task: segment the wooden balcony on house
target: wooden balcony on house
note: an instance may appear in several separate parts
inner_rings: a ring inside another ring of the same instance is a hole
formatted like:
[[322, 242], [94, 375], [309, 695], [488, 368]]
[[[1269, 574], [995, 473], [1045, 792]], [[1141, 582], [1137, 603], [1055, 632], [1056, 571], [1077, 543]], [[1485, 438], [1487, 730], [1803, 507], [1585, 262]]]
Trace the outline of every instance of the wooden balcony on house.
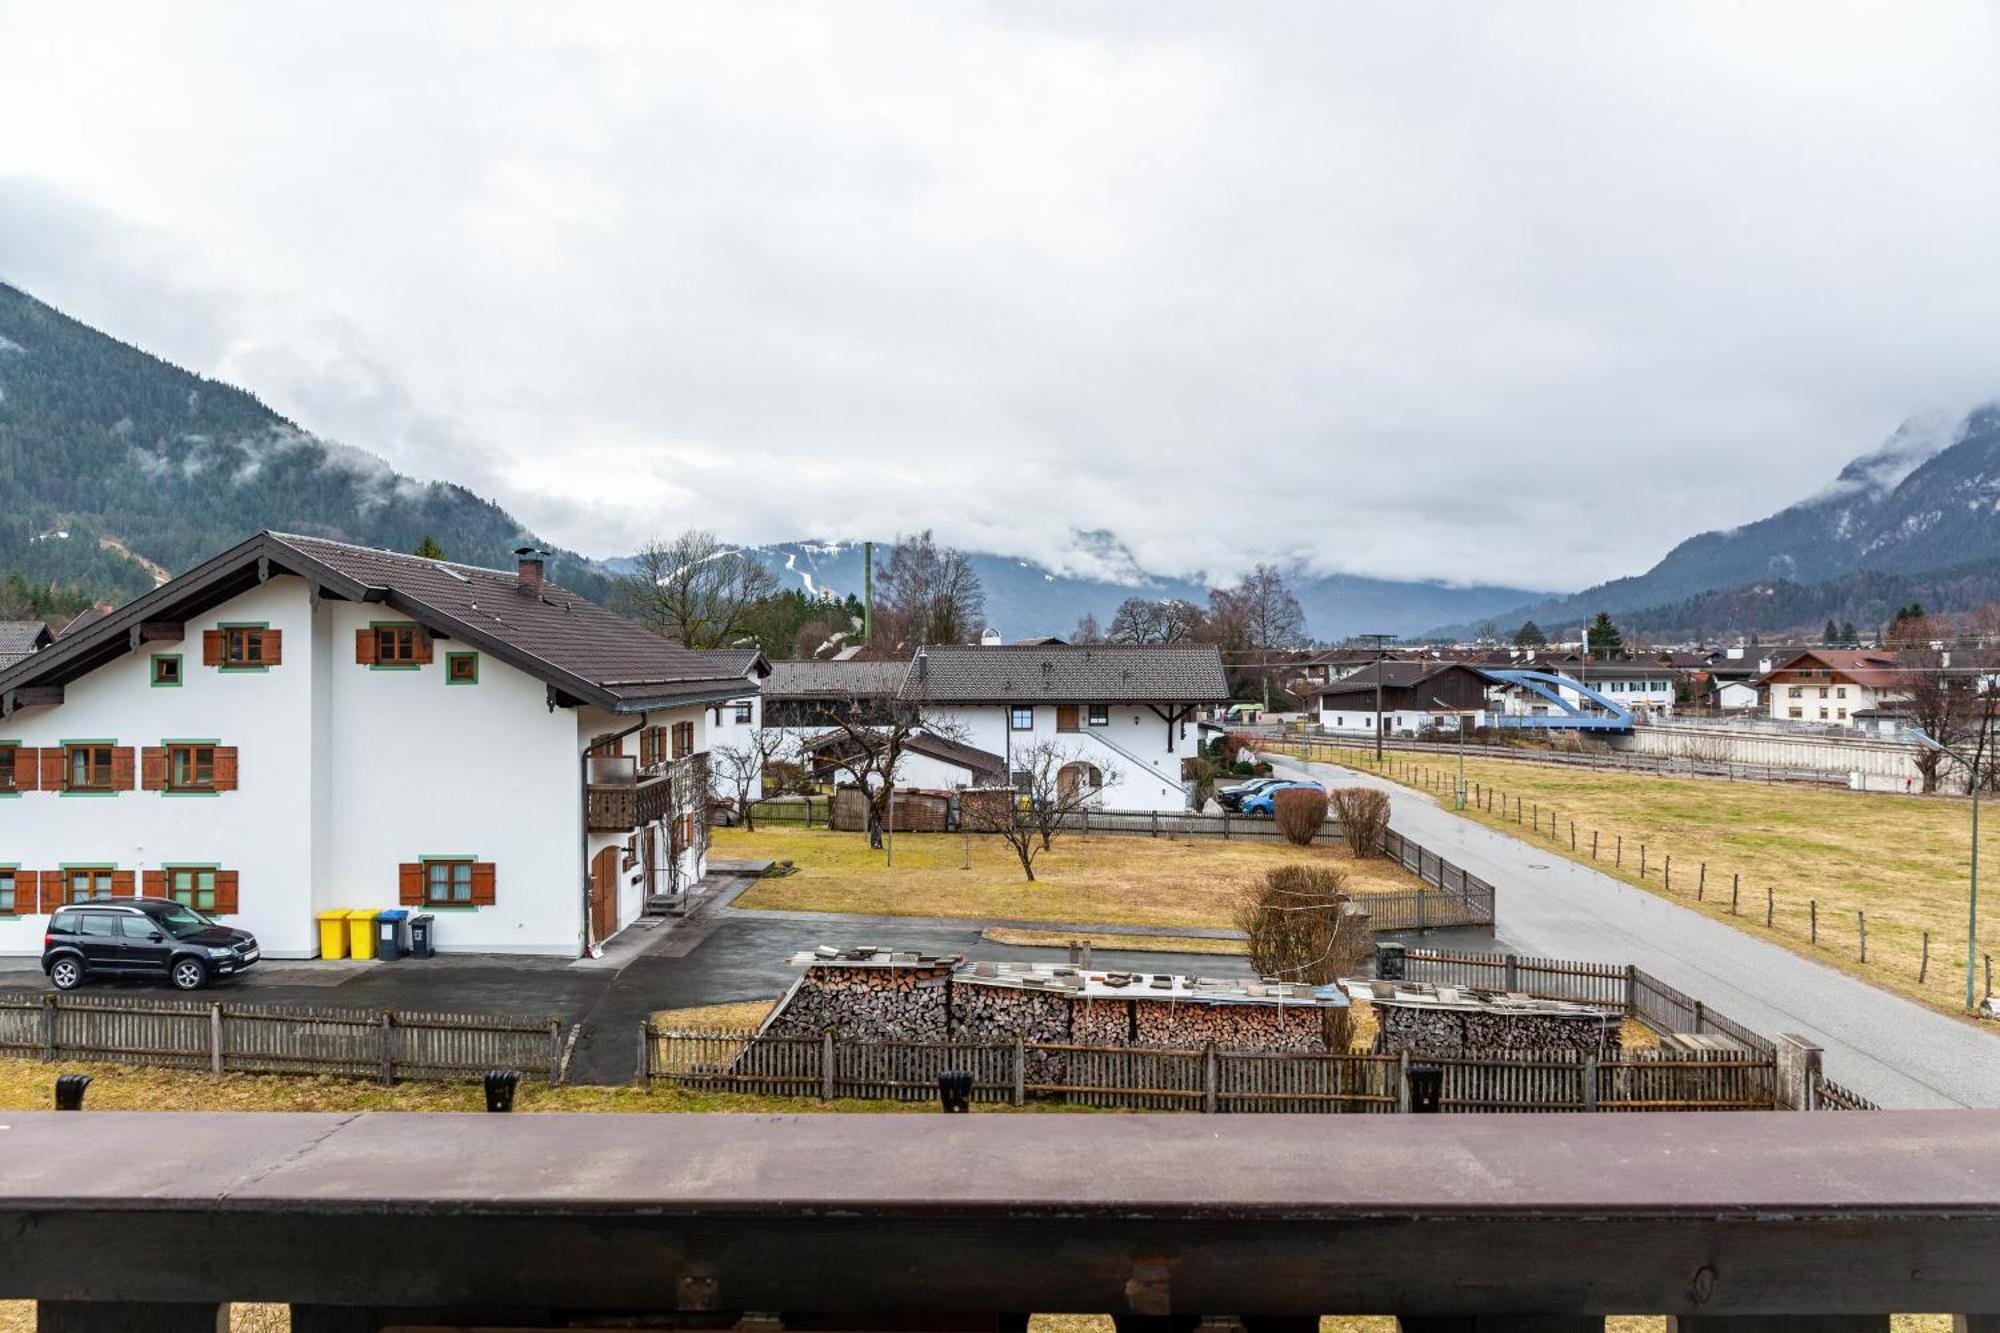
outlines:
[[586, 810], [588, 830], [597, 833], [619, 833], [682, 813], [700, 813], [707, 784], [706, 754], [697, 753], [642, 769], [631, 756], [594, 756], [589, 759]]

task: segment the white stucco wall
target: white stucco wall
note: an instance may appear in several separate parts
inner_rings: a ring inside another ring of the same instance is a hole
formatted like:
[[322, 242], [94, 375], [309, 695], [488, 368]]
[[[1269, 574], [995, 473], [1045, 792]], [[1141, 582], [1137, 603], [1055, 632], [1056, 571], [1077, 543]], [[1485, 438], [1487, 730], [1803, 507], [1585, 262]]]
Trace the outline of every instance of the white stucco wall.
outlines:
[[[1034, 729], [1017, 731], [1010, 729], [1010, 708], [996, 705], [926, 706], [924, 716], [939, 723], [953, 739], [1010, 759], [1015, 750], [1052, 741], [1066, 758], [1094, 764], [1106, 773], [1107, 785], [1101, 790], [1100, 807], [1110, 811], [1179, 811], [1187, 808], [1187, 794], [1180, 777], [1181, 760], [1196, 753], [1193, 722], [1175, 723], [1172, 750], [1168, 750], [1167, 724], [1147, 707], [1110, 706], [1105, 726], [1082, 725], [1077, 732], [1059, 732], [1054, 705], [1033, 705]], [[1109, 781], [1115, 768], [1117, 781]]]
[[[1422, 710], [1386, 710], [1381, 716], [1387, 720], [1386, 735], [1412, 735], [1432, 726], [1443, 732], [1456, 732], [1462, 715], [1458, 713], [1433, 713]], [[1373, 735], [1377, 726], [1377, 714], [1371, 710], [1322, 707], [1317, 717], [1321, 730], [1342, 734]], [[1471, 714], [1474, 729], [1487, 725], [1487, 712], [1478, 709]]]
[[[279, 577], [188, 623], [180, 643], [149, 643], [68, 684], [60, 706], [27, 708], [0, 722], [0, 739], [49, 748], [69, 739], [106, 739], [138, 751], [168, 739], [209, 739], [239, 749], [239, 789], [210, 795], [179, 795], [135, 789], [108, 795], [31, 792], [0, 799], [0, 861], [39, 871], [86, 863], [139, 872], [177, 863], [214, 864], [240, 872], [240, 910], [228, 923], [253, 931], [269, 954], [308, 957], [314, 946], [308, 889], [315, 850], [311, 693], [315, 676], [308, 597], [303, 582]], [[202, 665], [202, 632], [224, 621], [263, 622], [283, 632], [282, 662], [267, 670], [227, 671]], [[28, 912], [0, 920], [0, 953], [39, 955], [47, 916]], [[151, 656], [160, 652], [181, 654], [183, 685], [156, 688], [150, 684]]]
[[410, 909], [434, 912], [438, 947], [443, 950], [575, 954], [580, 947], [582, 916], [578, 841], [581, 795], [577, 722], [568, 709], [549, 710], [543, 682], [481, 653], [477, 685], [446, 684], [446, 653], [470, 649], [448, 639], [435, 639], [432, 664], [415, 667], [371, 667], [354, 662], [356, 630], [399, 617], [380, 606], [326, 600], [317, 610], [329, 665], [318, 683], [326, 692], [327, 856], [312, 891], [314, 909], [397, 907], [399, 865], [429, 856], [466, 857], [495, 864], [495, 906]]

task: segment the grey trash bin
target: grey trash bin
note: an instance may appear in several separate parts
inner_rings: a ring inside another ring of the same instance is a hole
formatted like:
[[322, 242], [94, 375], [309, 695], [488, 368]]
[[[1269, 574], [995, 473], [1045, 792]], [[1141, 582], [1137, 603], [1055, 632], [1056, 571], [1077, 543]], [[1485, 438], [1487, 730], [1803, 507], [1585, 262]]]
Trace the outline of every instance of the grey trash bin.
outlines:
[[406, 924], [410, 914], [404, 909], [397, 908], [379, 912], [375, 922], [377, 958], [384, 961], [397, 961], [406, 953], [404, 939]]
[[409, 922], [410, 956], [417, 959], [428, 959], [434, 956], [434, 933], [435, 917], [431, 914], [419, 914], [412, 917]]

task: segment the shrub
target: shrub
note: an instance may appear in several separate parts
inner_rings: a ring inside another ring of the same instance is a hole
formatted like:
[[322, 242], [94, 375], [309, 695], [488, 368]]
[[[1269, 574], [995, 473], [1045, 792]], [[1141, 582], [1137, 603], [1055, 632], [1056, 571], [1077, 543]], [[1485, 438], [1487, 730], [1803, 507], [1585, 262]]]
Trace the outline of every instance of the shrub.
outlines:
[[1328, 807], [1328, 799], [1324, 792], [1302, 787], [1281, 789], [1273, 797], [1274, 819], [1279, 830], [1290, 843], [1300, 846], [1309, 845], [1324, 823]]
[[1231, 731], [1225, 733], [1221, 742], [1225, 759], [1232, 764], [1245, 761], [1247, 756], [1256, 752], [1258, 738], [1243, 732]]
[[1390, 817], [1390, 800], [1386, 793], [1371, 788], [1346, 787], [1334, 790], [1331, 795], [1332, 806], [1351, 851], [1357, 859], [1366, 859], [1379, 854]]
[[1214, 798], [1219, 774], [1216, 765], [1205, 758], [1197, 758], [1189, 761], [1187, 776], [1192, 785], [1191, 797], [1193, 809], [1198, 812], [1204, 810], [1209, 802]]
[[[1247, 937], [1246, 952], [1259, 976], [1320, 986], [1361, 971], [1373, 949], [1373, 932], [1367, 915], [1354, 907], [1344, 890], [1345, 874], [1329, 867], [1293, 865], [1276, 868], [1245, 888], [1235, 910], [1235, 922]], [[1347, 1010], [1327, 1010], [1323, 1035], [1330, 1050], [1345, 1050], [1351, 1041]]]
[[1231, 775], [1245, 777], [1254, 776], [1254, 771], [1252, 765], [1244, 761], [1237, 761], [1230, 766]]
[[1254, 776], [1264, 777], [1272, 775], [1274, 771], [1273, 767], [1269, 762], [1259, 761], [1250, 766]]

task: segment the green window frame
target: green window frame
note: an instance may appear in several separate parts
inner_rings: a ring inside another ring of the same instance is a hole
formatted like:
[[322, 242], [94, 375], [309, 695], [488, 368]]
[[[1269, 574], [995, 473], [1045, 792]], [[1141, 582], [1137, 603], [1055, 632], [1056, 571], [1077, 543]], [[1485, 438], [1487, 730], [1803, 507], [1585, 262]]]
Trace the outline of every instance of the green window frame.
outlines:
[[204, 913], [213, 913], [215, 909], [215, 881], [218, 867], [212, 864], [192, 865], [163, 865], [167, 898]]
[[63, 902], [68, 905], [109, 900], [112, 896], [112, 884], [115, 867], [109, 865], [67, 866], [62, 867], [63, 881]]
[[263, 671], [268, 669], [265, 653], [265, 640], [270, 628], [268, 622], [244, 623], [222, 622], [217, 627], [224, 635], [224, 659], [220, 669], [232, 671]]
[[422, 862], [424, 873], [424, 902], [426, 906], [449, 907], [472, 907], [472, 870], [475, 858], [454, 858], [425, 858]]
[[[0, 917], [9, 917], [23, 914], [19, 898], [19, 866], [14, 864], [0, 865]], [[30, 898], [34, 896], [31, 889]]]
[[179, 688], [183, 683], [183, 656], [179, 653], [155, 653], [150, 656], [150, 686], [154, 688]]
[[164, 745], [166, 752], [165, 790], [169, 792], [214, 792], [214, 767], [216, 744], [208, 742], [166, 741]]
[[479, 683], [479, 654], [475, 651], [450, 651], [445, 654], [445, 680], [448, 685], [475, 685]]

